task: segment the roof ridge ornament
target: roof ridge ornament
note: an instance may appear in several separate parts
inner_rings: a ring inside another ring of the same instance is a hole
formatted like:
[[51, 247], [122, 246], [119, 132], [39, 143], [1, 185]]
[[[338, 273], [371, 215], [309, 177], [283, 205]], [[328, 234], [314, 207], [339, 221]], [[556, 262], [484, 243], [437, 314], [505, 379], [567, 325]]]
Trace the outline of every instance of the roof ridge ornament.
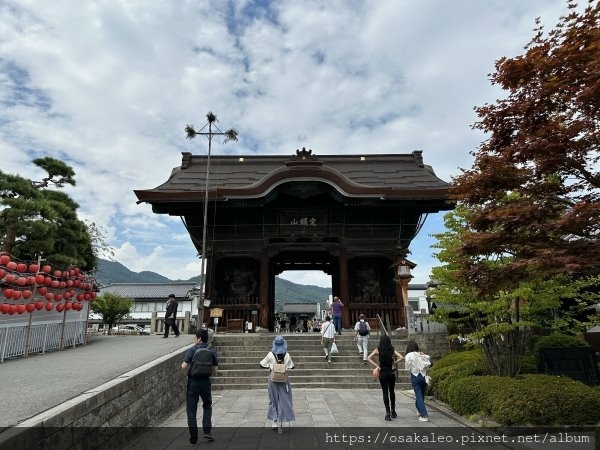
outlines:
[[292, 160], [306, 160], [310, 159], [311, 160], [316, 160], [316, 156], [312, 154], [312, 149], [306, 150], [305, 146], [304, 148], [303, 146], [302, 150], [297, 149], [295, 155], [292, 155]]

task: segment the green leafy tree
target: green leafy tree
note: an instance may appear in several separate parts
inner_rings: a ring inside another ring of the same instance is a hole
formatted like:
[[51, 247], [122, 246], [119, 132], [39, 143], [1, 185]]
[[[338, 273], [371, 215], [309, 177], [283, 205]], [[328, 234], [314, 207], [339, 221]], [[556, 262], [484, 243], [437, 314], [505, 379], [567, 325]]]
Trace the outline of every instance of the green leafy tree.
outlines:
[[[443, 265], [433, 268], [432, 273], [437, 285], [427, 293], [435, 296], [436, 302], [444, 307], [438, 307], [435, 312], [436, 320], [446, 324], [450, 329], [466, 334], [470, 342], [482, 347], [490, 372], [502, 376], [514, 376], [519, 374], [525, 341], [530, 329], [535, 328], [543, 332], [576, 332], [584, 329], [585, 323], [580, 320], [583, 309], [592, 302], [599, 300], [590, 288], [600, 281], [599, 277], [575, 278], [563, 275], [522, 280], [510, 289], [479, 290], [462, 276], [462, 267], [470, 260], [459, 251], [462, 243], [473, 231], [470, 225], [471, 210], [460, 203], [455, 210], [444, 215], [446, 232], [434, 235], [438, 241], [433, 247], [439, 250], [435, 255]], [[497, 255], [492, 259], [480, 254], [480, 262], [496, 266], [509, 265], [512, 259], [511, 255]], [[571, 300], [571, 306], [566, 310], [563, 303]]]
[[108, 324], [109, 334], [111, 334], [112, 327], [125, 318], [128, 317], [134, 305], [133, 299], [124, 297], [115, 293], [105, 292], [94, 300], [91, 304], [91, 308], [92, 312], [101, 315], [103, 323]]
[[62, 188], [66, 184], [75, 185], [74, 172], [72, 168], [63, 162], [50, 157], [34, 159], [33, 164], [47, 171], [47, 176], [40, 181], [32, 181], [18, 175], [8, 174], [0, 171], [0, 237], [3, 251], [23, 260], [33, 260], [42, 253], [46, 261], [59, 267], [76, 265], [85, 270], [92, 270], [97, 262], [93, 249], [93, 241], [86, 224], [77, 217], [78, 204], [65, 193], [48, 187]]

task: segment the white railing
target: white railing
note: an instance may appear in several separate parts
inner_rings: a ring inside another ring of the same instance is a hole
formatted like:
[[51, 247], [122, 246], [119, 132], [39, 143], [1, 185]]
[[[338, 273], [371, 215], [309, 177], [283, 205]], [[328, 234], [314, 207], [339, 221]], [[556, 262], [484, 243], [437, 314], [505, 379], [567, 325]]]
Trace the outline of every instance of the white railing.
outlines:
[[34, 353], [44, 353], [47, 351], [56, 350], [85, 344], [86, 332], [86, 321], [67, 321], [63, 324], [55, 321], [44, 321], [32, 323], [30, 331], [27, 324], [4, 324], [0, 326], [0, 363], [9, 358], [24, 356]]

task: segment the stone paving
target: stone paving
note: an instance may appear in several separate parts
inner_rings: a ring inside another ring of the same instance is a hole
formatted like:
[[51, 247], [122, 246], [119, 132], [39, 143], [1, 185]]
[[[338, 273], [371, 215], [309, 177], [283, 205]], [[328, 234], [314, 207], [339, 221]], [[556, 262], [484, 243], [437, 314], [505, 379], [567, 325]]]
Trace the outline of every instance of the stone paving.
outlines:
[[[397, 392], [396, 410], [399, 417], [389, 422], [384, 420], [385, 413], [380, 390], [312, 389], [301, 389], [293, 390], [296, 421], [284, 425], [284, 431], [281, 436], [271, 428], [271, 423], [266, 418], [268, 395], [266, 389], [255, 390], [213, 391], [213, 442], [204, 441], [201, 437], [195, 448], [235, 449], [296, 448], [308, 449], [371, 448], [458, 449], [497, 449], [534, 450], [548, 449], [565, 450], [590, 450], [594, 448], [593, 434], [538, 435], [539, 444], [532, 443], [522, 444], [517, 441], [537, 439], [532, 435], [512, 436], [496, 434], [467, 423], [461, 418], [444, 409], [428, 405], [430, 422], [418, 422], [413, 399], [409, 391]], [[181, 406], [176, 412], [160, 423], [149, 429], [127, 446], [126, 450], [194, 448], [189, 443], [185, 407]], [[570, 438], [587, 442], [564, 442]], [[552, 437], [563, 442], [550, 442]], [[201, 424], [201, 407], [198, 418]], [[545, 436], [546, 442], [540, 443]]]

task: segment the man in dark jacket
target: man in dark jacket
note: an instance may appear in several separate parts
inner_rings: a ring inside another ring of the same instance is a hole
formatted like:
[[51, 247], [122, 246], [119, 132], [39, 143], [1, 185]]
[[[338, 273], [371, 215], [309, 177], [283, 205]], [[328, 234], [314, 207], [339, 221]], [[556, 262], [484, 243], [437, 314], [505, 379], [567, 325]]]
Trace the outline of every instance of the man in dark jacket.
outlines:
[[180, 333], [176, 321], [176, 316], [178, 307], [178, 303], [175, 299], [175, 294], [170, 294], [167, 299], [167, 303], [165, 316], [165, 320], [164, 333], [163, 338], [168, 338], [169, 333], [169, 329], [172, 328], [175, 335], [175, 337], [179, 337]]
[[[185, 353], [183, 362], [181, 368], [188, 371], [188, 377], [186, 397], [186, 408], [188, 425], [190, 436], [189, 443], [193, 445], [197, 443], [198, 439], [197, 410], [199, 399], [201, 399], [203, 411], [202, 426], [204, 434], [204, 438], [208, 441], [215, 440], [211, 433], [212, 425], [212, 400], [210, 375], [198, 376], [193, 376], [189, 374], [189, 368], [193, 361], [195, 352], [201, 348], [208, 348], [208, 331], [205, 329], [201, 329], [196, 332], [196, 338], [193, 346], [188, 349]], [[215, 376], [217, 372], [218, 362], [218, 358], [215, 350], [209, 347], [212, 363], [212, 370], [211, 375]]]

